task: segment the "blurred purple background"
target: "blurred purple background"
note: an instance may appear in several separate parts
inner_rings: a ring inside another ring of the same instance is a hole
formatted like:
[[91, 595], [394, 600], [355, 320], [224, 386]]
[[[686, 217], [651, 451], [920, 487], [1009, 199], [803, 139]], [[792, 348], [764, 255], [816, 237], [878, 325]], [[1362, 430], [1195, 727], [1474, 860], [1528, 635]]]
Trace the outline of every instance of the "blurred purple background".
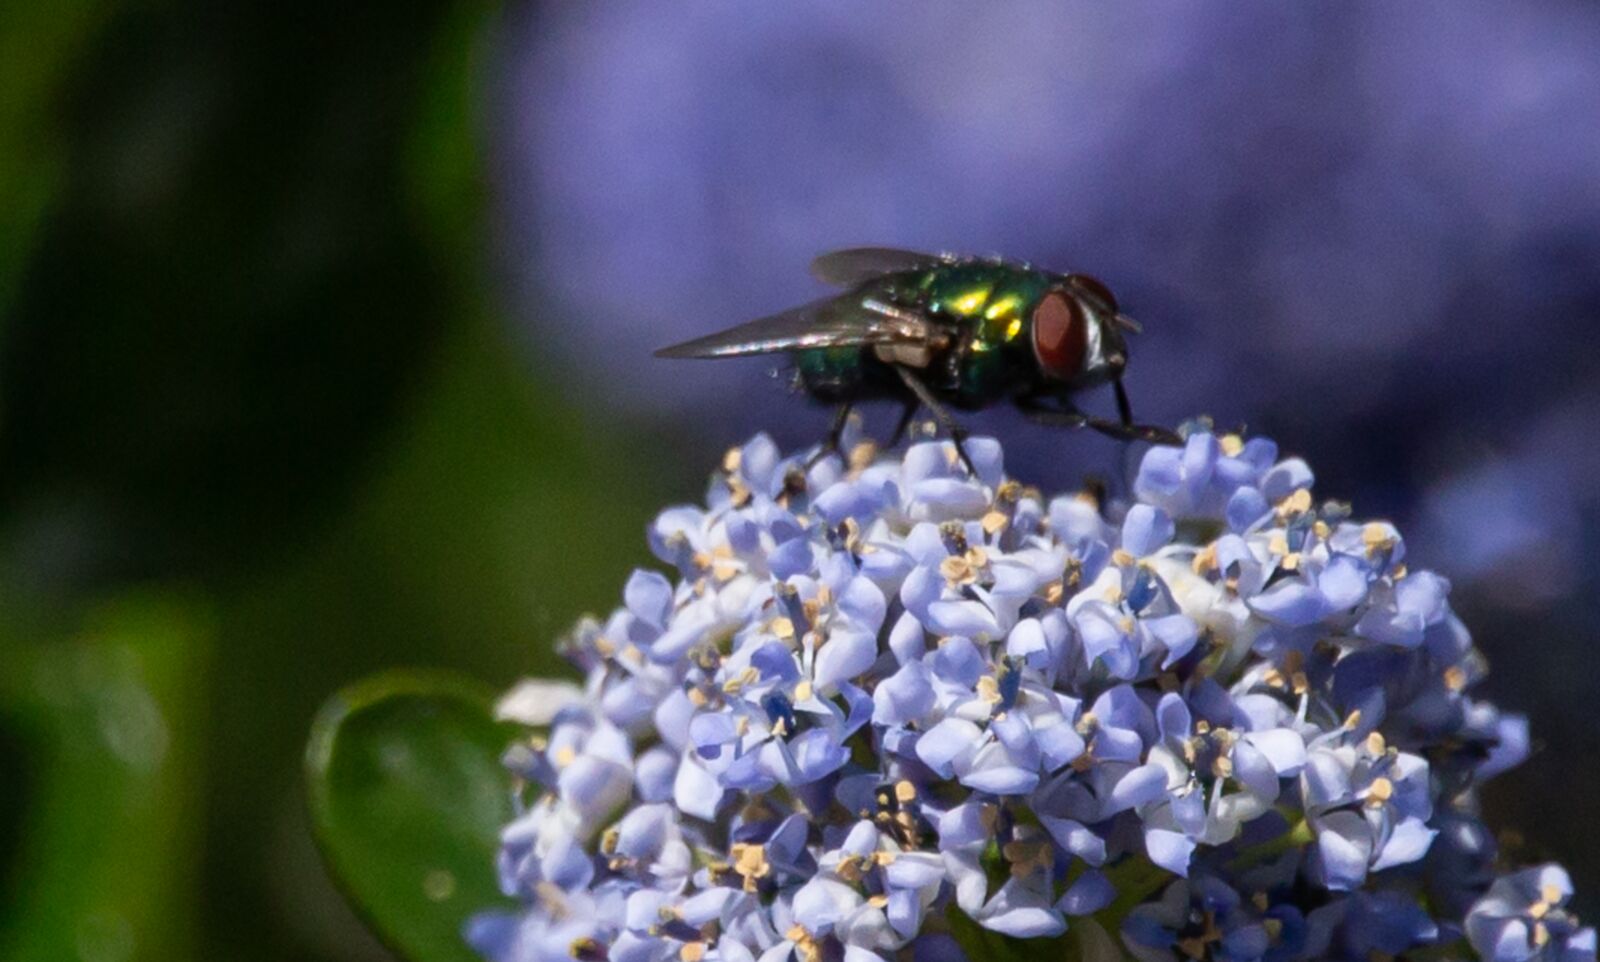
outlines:
[[[823, 250], [864, 243], [1005, 254], [1104, 277], [1148, 332], [1134, 343], [1129, 385], [1140, 417], [1171, 424], [1201, 412], [1271, 434], [1318, 469], [1320, 491], [1401, 523], [1416, 558], [1455, 580], [1455, 598], [1498, 668], [1491, 692], [1527, 709], [1587, 695], [1597, 678], [1600, 359], [1593, 336], [1600, 309], [1600, 6], [1585, 3], [1225, 4], [750, 4], [720, 0], [681, 6], [634, 2], [539, 5], [513, 19], [489, 112], [503, 280], [529, 352], [558, 357], [577, 396], [683, 437], [683, 473], [760, 427], [795, 445], [819, 438], [828, 418], [786, 396], [761, 359], [693, 367], [649, 358], [652, 349], [817, 295], [806, 261]], [[1011, 439], [1012, 468], [1060, 482], [1117, 464], [1106, 441], [1040, 431], [998, 414], [978, 426]], [[1535, 734], [1582, 758], [1600, 746], [1592, 721], [1553, 706], [1535, 712]], [[1543, 754], [1528, 775], [1536, 797], [1566, 766]], [[1536, 812], [1540, 798], [1504, 803]]]

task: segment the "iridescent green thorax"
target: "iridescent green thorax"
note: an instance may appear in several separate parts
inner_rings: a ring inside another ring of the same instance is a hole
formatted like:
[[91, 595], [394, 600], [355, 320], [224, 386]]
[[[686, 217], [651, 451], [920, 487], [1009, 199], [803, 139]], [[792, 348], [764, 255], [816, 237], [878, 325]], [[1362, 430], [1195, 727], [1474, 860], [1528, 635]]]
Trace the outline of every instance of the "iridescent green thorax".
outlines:
[[927, 309], [931, 316], [948, 318], [968, 333], [957, 384], [960, 395], [974, 403], [1004, 395], [1020, 369], [1031, 374], [1030, 314], [1049, 288], [1050, 279], [1039, 271], [1008, 265], [978, 262], [950, 266], [928, 272], [925, 282]]

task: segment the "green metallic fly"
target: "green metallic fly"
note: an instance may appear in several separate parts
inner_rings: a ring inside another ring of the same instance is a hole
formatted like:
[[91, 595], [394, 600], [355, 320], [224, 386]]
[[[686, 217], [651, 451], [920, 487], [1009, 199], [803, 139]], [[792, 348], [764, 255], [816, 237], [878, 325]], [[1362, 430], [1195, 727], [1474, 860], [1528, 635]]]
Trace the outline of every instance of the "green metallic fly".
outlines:
[[[1073, 427], [1088, 427], [1117, 439], [1179, 444], [1178, 435], [1164, 428], [1135, 423], [1121, 376], [1129, 357], [1123, 332], [1139, 330], [1103, 283], [1088, 275], [1054, 273], [1012, 260], [862, 247], [824, 254], [811, 263], [814, 276], [847, 292], [657, 351], [657, 357], [712, 358], [782, 353], [795, 356], [798, 386], [817, 400], [840, 405], [823, 452], [836, 451], [850, 409], [860, 401], [900, 399], [905, 409], [889, 445], [897, 443], [920, 406], [928, 409], [956, 442], [964, 460], [964, 431], [947, 409], [977, 410], [1008, 400], [1035, 420]], [[1082, 413], [1071, 402], [1077, 391], [1109, 382], [1114, 388], [1120, 419], [1113, 421]]]

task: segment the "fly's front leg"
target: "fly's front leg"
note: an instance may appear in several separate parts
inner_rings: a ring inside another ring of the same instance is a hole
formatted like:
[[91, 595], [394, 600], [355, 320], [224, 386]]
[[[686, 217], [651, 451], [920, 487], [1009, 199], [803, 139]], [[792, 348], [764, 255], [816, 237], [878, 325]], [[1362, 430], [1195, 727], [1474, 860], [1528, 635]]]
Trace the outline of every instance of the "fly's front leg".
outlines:
[[958, 455], [969, 472], [975, 479], [979, 475], [964, 446], [968, 434], [931, 391], [912, 370], [902, 365], [894, 365], [894, 369], [906, 386], [916, 398], [920, 405], [927, 408], [954, 442]]
[[1134, 423], [1132, 414], [1131, 405], [1127, 392], [1120, 377], [1115, 377], [1113, 381], [1114, 392], [1121, 424], [1125, 427], [1132, 427]]
[[1057, 408], [1046, 406], [1039, 397], [1025, 396], [1017, 400], [1016, 405], [1030, 420], [1047, 425], [1075, 428], [1086, 427], [1118, 440], [1130, 441], [1139, 440], [1157, 444], [1182, 445], [1183, 439], [1174, 432], [1159, 426], [1117, 422], [1093, 416], [1071, 408]]

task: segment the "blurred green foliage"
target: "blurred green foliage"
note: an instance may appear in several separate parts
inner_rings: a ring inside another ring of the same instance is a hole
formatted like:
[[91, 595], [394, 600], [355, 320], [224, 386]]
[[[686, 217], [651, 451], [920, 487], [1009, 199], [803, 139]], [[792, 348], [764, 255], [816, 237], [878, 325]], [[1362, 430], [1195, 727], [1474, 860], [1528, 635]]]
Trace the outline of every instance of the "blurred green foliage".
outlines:
[[494, 867], [500, 828], [513, 818], [510, 774], [501, 766], [500, 755], [521, 730], [493, 720], [494, 689], [447, 673], [390, 671], [353, 684], [333, 697], [319, 714], [307, 749], [306, 771], [313, 828], [326, 861], [373, 929], [406, 958], [426, 962], [472, 962], [476, 954], [463, 942], [463, 916], [510, 903], [499, 891]]
[[194, 948], [200, 800], [205, 752], [205, 682], [211, 670], [215, 637], [205, 606], [173, 597], [133, 595], [93, 607], [66, 638], [18, 638], [11, 624], [4, 633], [5, 673], [0, 678], [0, 710], [8, 740], [6, 855], [9, 863], [28, 867], [7, 880], [0, 924], [0, 958], [21, 962], [71, 959], [184, 958]]
[[[688, 493], [686, 474], [666, 457], [667, 443], [603, 421], [565, 391], [559, 373], [515, 348], [486, 291], [482, 103], [501, 12], [494, 3], [118, 3], [8, 7], [0, 17], [0, 337], [0, 800], [0, 958], [133, 960], [384, 958], [330, 886], [309, 840], [298, 758], [317, 705], [349, 680], [391, 665], [451, 665], [501, 688], [519, 674], [557, 672], [549, 643], [579, 613], [609, 605], [643, 552], [641, 530], [654, 504]], [[119, 765], [103, 705], [126, 702], [166, 739], [156, 766]]]

